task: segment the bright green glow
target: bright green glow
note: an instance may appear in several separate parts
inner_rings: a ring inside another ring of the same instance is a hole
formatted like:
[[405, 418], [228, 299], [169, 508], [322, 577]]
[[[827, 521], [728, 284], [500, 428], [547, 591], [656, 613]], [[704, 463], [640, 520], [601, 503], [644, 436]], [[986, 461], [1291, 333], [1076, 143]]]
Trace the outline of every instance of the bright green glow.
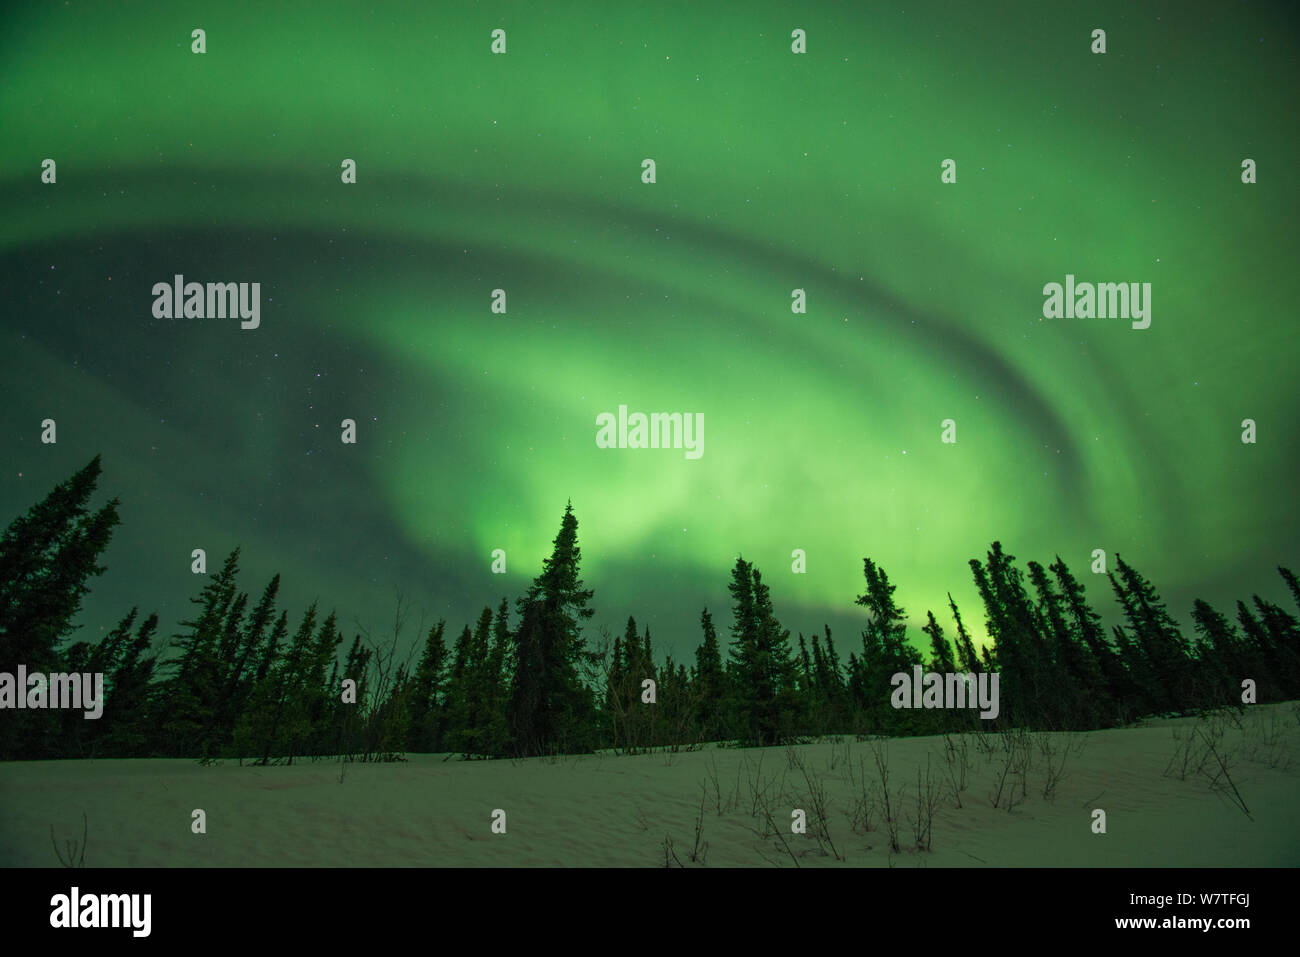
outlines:
[[[67, 366], [73, 343], [6, 320], [11, 433], [29, 435], [44, 390], [74, 396], [61, 415], [116, 414], [57, 462], [24, 444], [0, 497], [11, 514], [100, 447], [109, 459], [105, 488], [152, 501], [159, 512], [108, 563], [161, 567], [162, 528], [219, 529], [303, 591], [373, 620], [383, 601], [354, 583], [346, 560], [401, 541], [427, 564], [374, 568], [373, 584], [414, 578], [453, 624], [534, 572], [571, 497], [601, 622], [655, 614], [662, 649], [692, 649], [699, 605], [724, 605], [727, 570], [739, 551], [763, 568], [788, 626], [805, 631], [852, 621], [863, 554], [883, 563], [915, 619], [953, 592], [974, 630], [983, 619], [964, 563], [998, 537], [1021, 559], [1063, 557], [1082, 575], [1093, 547], [1123, 552], [1183, 610], [1195, 593], [1219, 602], [1272, 586], [1272, 566], [1296, 560], [1295, 334], [1287, 311], [1300, 293], [1293, 262], [1296, 48], [1287, 29], [1211, 7], [1171, 23], [1119, 3], [1081, 18], [1029, 4], [992, 15], [978, 5], [706, 8], [691, 2], [594, 16], [589, 4], [502, 4], [486, 12], [312, 4], [162, 5], [128, 18], [114, 5], [36, 8], [12, 19], [3, 33], [0, 255], [54, 243], [70, 257], [125, 238], [199, 230], [175, 267], [194, 278], [274, 281], [285, 307], [263, 301], [263, 330], [224, 340], [253, 382], [289, 383], [286, 370], [367, 368], [367, 389], [318, 408], [293, 384], [248, 395], [222, 376], [157, 386], [179, 418], [207, 395], [185, 430]], [[704, 412], [704, 456], [596, 449], [595, 415], [623, 403], [635, 411]], [[1139, 333], [1120, 320], [1040, 321], [1044, 282], [1151, 281], [1153, 326]], [[281, 532], [270, 509], [252, 526], [253, 500], [298, 495], [323, 512], [309, 537]], [[150, 328], [148, 286], [172, 271], [153, 264], [102, 318], [143, 335]], [[219, 276], [204, 273], [205, 229], [249, 236], [250, 252]], [[312, 490], [274, 488], [275, 459], [326, 450]], [[362, 441], [345, 465], [329, 431], [346, 414], [362, 422]], [[156, 356], [202, 357], [211, 341], [163, 334]], [[124, 569], [102, 617], [142, 597]], [[163, 466], [147, 465], [148, 429], [177, 449]], [[235, 435], [242, 455], [203, 447], [207, 428]], [[485, 572], [496, 547], [509, 554], [509, 588]], [[296, 251], [302, 236], [333, 244], [334, 262]], [[44, 156], [59, 160], [58, 187], [34, 186]], [[219, 469], [222, 505], [190, 493]], [[488, 313], [488, 293], [500, 285], [510, 295], [507, 317]], [[302, 443], [287, 449], [262, 428], [262, 414]], [[508, 55], [488, 54], [490, 29], [508, 30]], [[1244, 156], [1260, 162], [1259, 186], [1239, 183]], [[338, 183], [341, 158], [358, 160], [358, 185]], [[1089, 54], [1089, 32], [1107, 28], [1110, 53]], [[809, 54], [789, 54], [792, 27], [808, 30]], [[1238, 441], [1244, 417], [1260, 423], [1257, 447]], [[55, 309], [47, 290], [23, 292], [34, 311]], [[808, 575], [789, 574], [791, 549], [807, 549]], [[789, 313], [794, 287], [808, 289], [809, 315]], [[957, 159], [958, 185], [940, 185], [939, 162]], [[208, 54], [188, 52], [192, 27], [207, 29]], [[957, 446], [939, 444], [943, 418], [957, 420]], [[640, 183], [642, 158], [657, 159], [658, 184]]]

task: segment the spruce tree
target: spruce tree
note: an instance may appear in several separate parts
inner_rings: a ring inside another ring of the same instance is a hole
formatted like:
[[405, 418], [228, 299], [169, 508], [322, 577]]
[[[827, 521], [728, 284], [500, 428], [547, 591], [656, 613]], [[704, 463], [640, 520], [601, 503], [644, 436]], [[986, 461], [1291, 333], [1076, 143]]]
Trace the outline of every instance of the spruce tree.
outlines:
[[593, 742], [594, 706], [591, 693], [582, 676], [597, 657], [585, 647], [581, 625], [595, 613], [588, 605], [594, 593], [584, 588], [580, 576], [581, 553], [577, 541], [578, 522], [570, 503], [566, 508], [550, 557], [545, 560], [542, 571], [517, 604], [522, 618], [512, 651], [514, 679], [508, 715], [511, 736], [519, 753], [535, 755], [554, 750], [571, 752], [589, 750]]
[[149, 731], [148, 725], [150, 684], [154, 671], [156, 657], [149, 655], [158, 626], [158, 616], [154, 612], [139, 626], [134, 637], [125, 644], [109, 679], [110, 692], [102, 720], [109, 719], [102, 731], [104, 755], [114, 757], [139, 757], [146, 751]]
[[410, 728], [406, 750], [419, 753], [439, 751], [441, 746], [440, 701], [444, 686], [447, 651], [444, 643], [445, 619], [430, 628], [414, 677], [411, 694]]
[[1000, 542], [994, 541], [987, 556], [989, 579], [1001, 612], [1003, 632], [998, 636], [999, 645], [1006, 638], [1012, 638], [1011, 645], [1016, 651], [1015, 664], [1025, 691], [1019, 702], [1022, 709], [1020, 720], [1031, 725], [1056, 729], [1070, 726], [1070, 709], [1067, 696], [1071, 690], [1067, 671], [1048, 643], [1046, 623], [1030, 598], [1024, 583], [1024, 574], [1015, 566], [1015, 557], [1003, 551]]
[[622, 641], [623, 658], [620, 683], [618, 689], [618, 705], [626, 753], [633, 753], [648, 744], [647, 735], [649, 715], [640, 705], [639, 696], [642, 681], [649, 676], [650, 664], [646, 656], [646, 649], [633, 616], [628, 617]]
[[1060, 587], [1061, 598], [1073, 641], [1087, 648], [1095, 662], [1102, 680], [1098, 693], [1098, 703], [1094, 710], [1099, 724], [1105, 726], [1114, 723], [1124, 724], [1135, 715], [1138, 690], [1119, 655], [1108, 640], [1100, 617], [1087, 603], [1085, 590], [1058, 554], [1050, 568]]
[[97, 562], [119, 521], [116, 498], [93, 514], [88, 507], [102, 469], [99, 455], [87, 465], [52, 490], [44, 499], [10, 524], [0, 539], [0, 670], [13, 671], [17, 664], [25, 664], [30, 671], [50, 671], [57, 660], [60, 645], [76, 627], [71, 623], [80, 609], [81, 599], [89, 590], [87, 580], [105, 571]]
[[818, 717], [819, 705], [813, 662], [804, 635], [800, 632], [797, 639], [798, 652], [794, 662], [796, 671], [794, 685], [795, 700], [793, 729], [797, 733], [810, 733], [811, 726]]
[[1201, 666], [1210, 672], [1211, 694], [1215, 703], [1240, 706], [1240, 679], [1256, 674], [1258, 669], [1252, 668], [1246, 647], [1227, 618], [1201, 599], [1194, 601], [1192, 616], [1195, 629], [1205, 650], [1201, 658]]
[[944, 634], [942, 627], [935, 619], [932, 611], [927, 611], [927, 624], [922, 627], [922, 631], [929, 636], [931, 647], [931, 658], [928, 664], [929, 670], [946, 674], [957, 672], [957, 666], [952, 649]]
[[1271, 664], [1275, 683], [1282, 694], [1288, 698], [1300, 695], [1300, 622], [1279, 606], [1254, 595], [1252, 599], [1262, 625], [1268, 636], [1269, 645], [1272, 649]]
[[909, 642], [906, 636], [906, 611], [895, 603], [893, 596], [896, 587], [890, 583], [886, 572], [869, 558], [864, 558], [863, 570], [866, 587], [864, 593], [856, 598], [856, 604], [868, 608], [869, 618], [862, 634], [863, 655], [859, 662], [861, 672], [858, 683], [866, 718], [871, 729], [877, 733], [898, 728], [911, 723], [891, 708], [892, 675], [902, 673], [912, 677], [914, 666], [922, 664], [922, 656]]
[[622, 637], [615, 636], [607, 677], [604, 700], [604, 710], [609, 729], [609, 745], [616, 749], [624, 746], [626, 739], [626, 709], [625, 705], [627, 674], [626, 657]]
[[[366, 752], [374, 738], [366, 723], [372, 712], [369, 683], [369, 663], [374, 650], [362, 646], [361, 635], [355, 635], [348, 651], [340, 674], [337, 660], [334, 661], [327, 687], [335, 690], [328, 701], [333, 739], [331, 754], [350, 761], [357, 752]], [[354, 682], [354, 700], [350, 703], [343, 700], [342, 688], [345, 681]]]
[[343, 639], [337, 628], [337, 615], [331, 611], [306, 649], [297, 680], [291, 686], [286, 706], [284, 726], [285, 754], [290, 765], [296, 757], [322, 753], [324, 746], [321, 733], [326, 725], [324, 718], [330, 711], [331, 702], [338, 696], [338, 690], [329, 686], [327, 668], [335, 661], [337, 650]]
[[464, 673], [464, 699], [465, 703], [464, 724], [459, 742], [454, 746], [466, 756], [484, 754], [490, 714], [493, 679], [491, 673], [491, 637], [493, 614], [491, 607], [484, 607], [475, 626], [468, 649]]
[[165, 746], [168, 756], [208, 758], [218, 756], [213, 752], [219, 735], [224, 679], [220, 650], [227, 636], [232, 607], [236, 607], [237, 578], [240, 548], [236, 546], [226, 558], [220, 571], [212, 574], [198, 596], [189, 600], [199, 609], [194, 617], [181, 622], [182, 632], [174, 637], [179, 656], [169, 660], [164, 667], [172, 673], [161, 690], [163, 710], [167, 717], [168, 739]]
[[959, 661], [963, 672], [968, 673], [979, 674], [982, 670], [980, 660], [972, 641], [965, 628], [958, 609], [952, 596], [948, 593], [948, 602], [955, 622], [957, 634], [955, 644]]
[[493, 623], [492, 640], [482, 676], [484, 698], [480, 726], [480, 753], [491, 756], [503, 756], [510, 752], [511, 742], [507, 717], [508, 695], [508, 678], [505, 665], [511, 642], [508, 618], [508, 601], [503, 598], [499, 604]]
[[823, 628], [825, 639], [824, 655], [827, 669], [826, 694], [829, 703], [828, 722], [828, 730], [839, 733], [848, 732], [850, 725], [850, 711], [848, 690], [846, 686], [845, 670], [841, 663], [833, 641], [832, 631], [828, 624], [824, 624]]
[[227, 675], [225, 690], [223, 695], [225, 708], [222, 718], [223, 727], [228, 733], [232, 732], [238, 716], [242, 712], [255, 679], [259, 656], [264, 649], [267, 638], [267, 630], [275, 616], [275, 601], [279, 590], [281, 578], [277, 572], [268, 584], [248, 618], [244, 631], [240, 639], [234, 662]]
[[1125, 628], [1116, 624], [1112, 628], [1112, 636], [1117, 655], [1130, 680], [1132, 691], [1123, 701], [1131, 703], [1130, 716], [1137, 716], [1155, 713], [1165, 706], [1164, 694], [1149, 657], [1135, 640], [1131, 639]]
[[317, 618], [317, 605], [314, 601], [306, 611], [286, 649], [269, 662], [266, 678], [256, 686], [239, 724], [237, 739], [245, 743], [239, 749], [239, 754], [255, 757], [258, 765], [268, 765], [272, 759], [284, 756], [288, 750], [288, 730], [294, 722], [294, 711], [298, 704], [297, 694], [310, 653], [311, 641]]
[[1298, 580], [1296, 574], [1288, 568], [1280, 566], [1278, 568], [1279, 573], [1286, 583], [1298, 610], [1300, 610], [1300, 580]]
[[1103, 678], [1095, 660], [1084, 644], [1075, 641], [1069, 626], [1065, 600], [1054, 588], [1045, 568], [1035, 560], [1027, 563], [1030, 579], [1039, 598], [1038, 607], [1040, 618], [1045, 624], [1052, 653], [1067, 684], [1059, 690], [1062, 705], [1063, 727], [1072, 730], [1094, 728], [1106, 713], [1105, 703], [1101, 698], [1105, 691]]
[[471, 700], [473, 632], [467, 624], [454, 643], [452, 654], [452, 662], [447, 682], [444, 736], [444, 745], [449, 751], [464, 752], [468, 741], [472, 735], [472, 704]]
[[1153, 586], [1117, 554], [1115, 558], [1123, 588], [1112, 572], [1110, 578], [1129, 624], [1129, 628], [1147, 663], [1156, 686], [1149, 691], [1162, 710], [1181, 712], [1194, 707], [1197, 697], [1187, 642]]
[[[0, 672], [14, 674], [21, 663], [33, 674], [57, 671], [61, 646], [77, 627], [73, 622], [89, 589], [88, 580], [105, 571], [98, 561], [119, 521], [117, 498], [93, 513], [88, 506], [102, 469], [99, 456], [56, 487], [40, 502], [10, 524], [0, 539]], [[59, 747], [56, 737], [61, 724], [39, 709], [9, 711], [0, 722], [0, 759], [42, 758]]]
[[738, 731], [743, 739], [760, 746], [772, 745], [794, 732], [797, 701], [794, 665], [789, 644], [789, 631], [782, 628], [775, 616], [768, 587], [763, 582], [759, 570], [739, 557], [732, 573], [733, 579], [729, 587], [733, 600], [733, 640], [731, 650], [733, 705], [738, 721]]
[[696, 651], [695, 679], [694, 683], [699, 704], [699, 720], [702, 740], [715, 740], [724, 732], [721, 721], [724, 693], [724, 675], [716, 631], [707, 607], [702, 610], [700, 622], [703, 633], [703, 641]]

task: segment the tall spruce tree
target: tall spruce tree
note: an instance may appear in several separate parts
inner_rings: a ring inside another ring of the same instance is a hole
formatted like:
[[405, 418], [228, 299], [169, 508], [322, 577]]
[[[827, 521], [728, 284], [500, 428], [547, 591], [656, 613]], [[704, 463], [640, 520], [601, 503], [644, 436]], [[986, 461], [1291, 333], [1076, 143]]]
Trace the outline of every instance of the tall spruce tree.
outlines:
[[593, 743], [594, 705], [591, 693], [582, 678], [586, 670], [596, 658], [585, 646], [580, 627], [595, 611], [587, 605], [595, 593], [584, 588], [580, 576], [581, 553], [577, 541], [578, 522], [570, 503], [566, 508], [550, 557], [545, 560], [542, 572], [517, 603], [521, 619], [512, 651], [514, 677], [508, 714], [511, 737], [519, 754], [537, 755], [556, 750], [571, 752], [589, 750]]
[[775, 615], [768, 588], [757, 568], [738, 557], [729, 587], [733, 600], [733, 640], [730, 652], [731, 671], [735, 678], [730, 682], [739, 736], [758, 746], [774, 745], [794, 732], [797, 705], [795, 668], [789, 643], [789, 631], [782, 628]]
[[1107, 638], [1100, 616], [1088, 605], [1084, 588], [1058, 554], [1050, 568], [1059, 585], [1063, 605], [1069, 624], [1072, 640], [1086, 647], [1095, 661], [1102, 680], [1098, 693], [1097, 706], [1093, 709], [1101, 726], [1127, 723], [1134, 715], [1138, 691], [1121, 658]]
[[445, 620], [441, 620], [428, 631], [412, 684], [411, 695], [410, 726], [406, 750], [418, 753], [436, 752], [441, 748], [440, 702], [444, 686], [447, 652], [444, 641]]
[[[16, 674], [18, 665], [24, 665], [30, 673], [56, 672], [62, 645], [77, 627], [74, 623], [90, 580], [105, 571], [98, 561], [119, 521], [116, 497], [96, 512], [88, 506], [102, 470], [99, 455], [11, 523], [0, 538], [0, 673]], [[0, 722], [0, 759], [42, 758], [58, 747], [57, 736], [61, 723], [43, 710], [7, 710]], [[25, 696], [25, 688], [14, 691]]]
[[1076, 641], [1069, 626], [1065, 600], [1055, 589], [1046, 569], [1035, 560], [1027, 563], [1030, 579], [1038, 596], [1039, 619], [1044, 623], [1047, 637], [1060, 674], [1068, 683], [1059, 689], [1064, 729], [1077, 730], [1095, 727], [1105, 713], [1104, 682], [1099, 667], [1085, 644]]
[[930, 670], [942, 673], [956, 673], [957, 669], [956, 661], [951, 647], [944, 634], [943, 628], [936, 620], [932, 611], [927, 611], [927, 623], [922, 627], [922, 631], [929, 636], [931, 647], [931, 658], [928, 665]]
[[1117, 553], [1115, 558], [1122, 586], [1112, 571], [1109, 577], [1125, 614], [1130, 632], [1147, 665], [1145, 672], [1154, 686], [1147, 691], [1161, 709], [1180, 712], [1193, 707], [1198, 697], [1192, 671], [1188, 644], [1154, 587]]
[[618, 749], [624, 747], [626, 742], [626, 727], [625, 689], [627, 680], [626, 656], [622, 636], [615, 636], [606, 678], [606, 684], [604, 697], [603, 716], [608, 732], [607, 742], [611, 748]]
[[509, 629], [509, 602], [503, 598], [499, 604], [493, 622], [491, 645], [484, 663], [481, 678], [483, 701], [479, 733], [480, 753], [490, 756], [504, 756], [510, 752], [511, 742], [507, 715], [509, 682], [506, 666], [511, 640]]
[[645, 646], [638, 632], [638, 627], [633, 616], [628, 617], [622, 641], [623, 660], [618, 695], [620, 720], [623, 731], [624, 750], [628, 753], [634, 753], [648, 744], [649, 713], [640, 706], [639, 693], [642, 681], [650, 676], [650, 664], [646, 656]]
[[703, 633], [703, 641], [696, 651], [695, 684], [699, 705], [698, 717], [702, 740], [716, 740], [724, 731], [722, 724], [724, 689], [724, 675], [721, 656], [715, 627], [707, 607], [701, 613], [701, 626]]
[[1210, 672], [1210, 693], [1215, 703], [1240, 706], [1240, 681], [1259, 673], [1253, 666], [1247, 649], [1229, 620], [1202, 599], [1196, 599], [1192, 611], [1193, 626], [1201, 641], [1204, 651], [1201, 657], [1201, 666]]
[[108, 719], [103, 729], [95, 729], [102, 735], [104, 755], [114, 757], [133, 757], [147, 753], [149, 729], [149, 696], [156, 658], [150, 653], [159, 622], [158, 615], [154, 613], [146, 618], [116, 658], [110, 681], [110, 690], [103, 717]]
[[255, 710], [251, 739], [257, 742], [260, 755], [258, 764], [266, 765], [272, 757], [279, 758], [288, 754], [289, 730], [299, 706], [299, 689], [304, 683], [304, 675], [310, 654], [312, 636], [317, 620], [317, 605], [314, 601], [306, 611], [285, 653], [276, 664], [267, 686], [264, 709]]
[[447, 750], [456, 752], [463, 751], [472, 723], [471, 683], [473, 636], [470, 626], [466, 625], [455, 641], [452, 652], [452, 661], [448, 676], [447, 683], [443, 744]]
[[965, 628], [958, 608], [952, 595], [947, 593], [948, 603], [955, 622], [957, 637], [954, 641], [960, 666], [964, 672], [978, 674], [982, 671], [980, 660], [969, 634]]
[[869, 729], [876, 733], [898, 728], [908, 723], [890, 705], [893, 675], [899, 673], [912, 676], [914, 666], [922, 664], [922, 655], [909, 642], [906, 635], [906, 612], [894, 601], [895, 586], [890, 583], [886, 571], [868, 558], [864, 558], [863, 571], [866, 587], [864, 593], [856, 598], [855, 603], [868, 609], [869, 617], [862, 634], [863, 654], [857, 662], [859, 673], [854, 680], [861, 707]]
[[1300, 622], [1279, 606], [1254, 594], [1252, 600], [1260, 621], [1268, 637], [1268, 643], [1271, 650], [1270, 664], [1273, 669], [1274, 682], [1282, 695], [1290, 699], [1300, 693]]
[[168, 721], [167, 755], [181, 757], [215, 758], [214, 748], [217, 743], [224, 683], [223, 664], [220, 651], [228, 633], [232, 609], [237, 612], [237, 582], [240, 548], [236, 546], [226, 558], [220, 571], [212, 574], [198, 596], [189, 599], [198, 609], [194, 617], [181, 622], [182, 632], [175, 636], [175, 646], [180, 653], [165, 664], [171, 676], [160, 691]]

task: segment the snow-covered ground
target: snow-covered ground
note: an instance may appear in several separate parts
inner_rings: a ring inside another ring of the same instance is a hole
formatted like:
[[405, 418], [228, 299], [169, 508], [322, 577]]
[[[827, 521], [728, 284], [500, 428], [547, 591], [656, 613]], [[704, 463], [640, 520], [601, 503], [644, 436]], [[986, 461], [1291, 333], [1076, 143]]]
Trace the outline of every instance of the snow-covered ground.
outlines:
[[[1250, 708], [1240, 726], [1220, 720], [1217, 739], [1209, 723], [1188, 718], [1153, 720], [1140, 727], [1071, 735], [1034, 735], [1015, 743], [990, 734], [987, 755], [972, 735], [965, 736], [968, 768], [957, 808], [952, 779], [960, 786], [962, 758], [937, 737], [865, 741], [843, 738], [794, 747], [740, 750], [710, 746], [695, 752], [481, 761], [413, 754], [405, 764], [347, 764], [319, 760], [265, 768], [175, 760], [52, 761], [0, 764], [0, 865], [57, 867], [50, 827], [60, 847], [88, 830], [85, 866], [610, 866], [694, 866], [697, 821], [702, 824], [699, 859], [708, 866], [1116, 866], [1298, 866], [1300, 856], [1300, 707], [1288, 704]], [[924, 794], [927, 759], [934, 802], [930, 851], [917, 850], [919, 769]], [[900, 851], [891, 852], [874, 748], [886, 753]], [[1228, 759], [1228, 775], [1251, 815], [1242, 812], [1225, 780], [1217, 790], [1205, 772], [1218, 767], [1206, 741]], [[1063, 774], [1050, 797], [1044, 794], [1050, 771], [1064, 760]], [[807, 834], [791, 833], [794, 809], [807, 812]], [[825, 834], [819, 835], [816, 790], [824, 789]], [[194, 809], [206, 814], [206, 834], [191, 832]], [[505, 834], [492, 832], [493, 813], [505, 811]], [[1105, 811], [1105, 834], [1094, 833], [1095, 809]], [[1005, 769], [999, 807], [992, 804]], [[869, 830], [859, 817], [869, 807]]]

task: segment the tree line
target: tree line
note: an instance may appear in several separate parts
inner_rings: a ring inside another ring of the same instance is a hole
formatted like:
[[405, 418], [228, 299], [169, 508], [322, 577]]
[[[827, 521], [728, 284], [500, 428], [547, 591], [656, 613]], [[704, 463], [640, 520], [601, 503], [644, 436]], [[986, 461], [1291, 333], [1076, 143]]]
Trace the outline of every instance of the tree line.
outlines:
[[[391, 638], [357, 632], [347, 646], [336, 615], [313, 604], [295, 618], [278, 606], [279, 574], [253, 596], [240, 588], [238, 547], [190, 600], [194, 611], [167, 642], [158, 633], [158, 616], [132, 609], [97, 643], [73, 640], [79, 608], [119, 519], [116, 498], [96, 511], [89, 506], [102, 469], [98, 456], [7, 527], [0, 544], [0, 673], [103, 673], [106, 699], [102, 718], [87, 721], [79, 710], [0, 709], [0, 759], [95, 757], [184, 757], [269, 764], [329, 756], [352, 760], [395, 760], [412, 751], [490, 757], [694, 747], [709, 740], [754, 747], [840, 733], [902, 735], [1023, 726], [1043, 730], [1085, 730], [1123, 725], [1147, 716], [1242, 704], [1243, 680], [1252, 680], [1259, 701], [1300, 697], [1300, 620], [1258, 595], [1236, 604], [1234, 620], [1200, 599], [1192, 607], [1193, 634], [1185, 636], [1153, 585], [1119, 555], [1106, 577], [1124, 620], [1107, 631], [1078, 579], [1058, 556], [1048, 567], [1030, 560], [1022, 570], [998, 542], [969, 565], [981, 598], [988, 643], [977, 648], [950, 593], [951, 637], [931, 610], [920, 630], [928, 655], [912, 643], [906, 614], [884, 569], [867, 557], [863, 563], [861, 642], [842, 660], [828, 625], [806, 637], [782, 626], [759, 568], [739, 557], [730, 572], [731, 623], [725, 648], [708, 608], [701, 611], [699, 644], [691, 662], [656, 657], [651, 634], [630, 617], [622, 634], [584, 634], [594, 594], [581, 580], [576, 515], [566, 506], [549, 558], [523, 595], [488, 606], [452, 640], [441, 620], [411, 642], [401, 605]], [[1000, 675], [1000, 714], [990, 722], [972, 710], [893, 708], [891, 678], [917, 666], [932, 672]], [[1289, 569], [1278, 570], [1300, 608], [1300, 583]]]

